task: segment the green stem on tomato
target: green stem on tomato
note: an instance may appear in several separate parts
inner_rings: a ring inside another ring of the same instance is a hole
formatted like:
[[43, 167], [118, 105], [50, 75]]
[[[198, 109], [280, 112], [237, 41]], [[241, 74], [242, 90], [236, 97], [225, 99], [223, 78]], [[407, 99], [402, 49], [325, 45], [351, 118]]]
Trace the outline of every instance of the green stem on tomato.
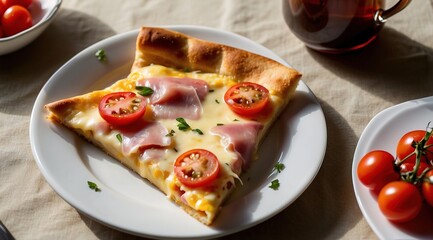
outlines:
[[[418, 177], [417, 175], [418, 171], [421, 165], [421, 159], [423, 155], [427, 152], [433, 152], [433, 151], [429, 151], [429, 148], [433, 147], [433, 144], [426, 145], [428, 140], [429, 140], [433, 133], [433, 128], [430, 128], [430, 123], [429, 121], [426, 132], [423, 138], [419, 142], [413, 141], [411, 145], [414, 149], [414, 151], [406, 156], [400, 161], [396, 158], [394, 162], [394, 167], [399, 171], [401, 166], [404, 162], [415, 154], [416, 156], [415, 162], [415, 166], [413, 167], [412, 171], [408, 171], [401, 174], [401, 180], [412, 183], [416, 185], [420, 183], [425, 180], [425, 176], [427, 172], [433, 169], [433, 167], [426, 168]], [[433, 164], [433, 159], [429, 161]], [[433, 180], [429, 180], [430, 182]]]
[[417, 182], [417, 173], [420, 166], [421, 161], [421, 157], [425, 142], [423, 142], [424, 139], [417, 144], [415, 149], [416, 157], [415, 165], [413, 171], [409, 174], [411, 183], [412, 182], [415, 183]]
[[[416, 142], [414, 143], [415, 147], [416, 160], [414, 168], [408, 175], [409, 181], [415, 183], [413, 184], [417, 184], [420, 179], [421, 181], [423, 177], [428, 170], [429, 169], [424, 170], [422, 174], [418, 177], [417, 174], [419, 168], [421, 163], [421, 157], [426, 149], [432, 145], [426, 146], [427, 141], [428, 141], [432, 134], [432, 129], [429, 130], [431, 131], [426, 131], [426, 133], [422, 140], [417, 143]], [[409, 154], [413, 156], [413, 153]], [[403, 160], [406, 160], [406, 156], [405, 159]]]
[[413, 152], [409, 154], [401, 160], [396, 162], [397, 167], [399, 167], [410, 157], [415, 154], [416, 154], [416, 151]]

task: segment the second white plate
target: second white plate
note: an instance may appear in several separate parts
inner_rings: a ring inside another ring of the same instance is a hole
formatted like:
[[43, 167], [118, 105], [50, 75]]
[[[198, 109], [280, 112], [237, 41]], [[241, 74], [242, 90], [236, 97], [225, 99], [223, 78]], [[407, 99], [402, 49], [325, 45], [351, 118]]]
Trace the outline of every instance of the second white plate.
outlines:
[[395, 156], [396, 147], [399, 140], [405, 133], [414, 130], [425, 130], [428, 123], [433, 121], [433, 97], [429, 97], [410, 101], [391, 107], [382, 111], [373, 118], [364, 130], [359, 140], [355, 151], [352, 168], [352, 179], [356, 197], [362, 213], [373, 230], [381, 239], [433, 239], [433, 212], [432, 208], [424, 208], [421, 215], [411, 222], [399, 224], [388, 221], [381, 213], [377, 201], [376, 196], [360, 183], [357, 177], [357, 167], [360, 160], [367, 152], [378, 149], [388, 151]]
[[[245, 184], [238, 186], [236, 192], [225, 205], [215, 224], [209, 227], [200, 223], [185, 213], [171, 202], [153, 186], [130, 171], [98, 149], [64, 128], [53, 124], [46, 120], [43, 106], [50, 102], [108, 86], [116, 80], [127, 76], [134, 57], [135, 41], [138, 30], [106, 39], [86, 49], [74, 57], [55, 73], [42, 89], [36, 100], [32, 113], [30, 125], [30, 141], [37, 164], [47, 181], [60, 196], [79, 211], [102, 223], [117, 229], [140, 236], [166, 238], [207, 238], [221, 236], [245, 229], [266, 220], [281, 211], [298, 198], [313, 180], [321, 165], [325, 153], [327, 136], [324, 116], [321, 108], [314, 95], [302, 81], [297, 89], [296, 96], [273, 127], [260, 149], [260, 158], [243, 177]], [[232, 33], [209, 28], [193, 26], [165, 26], [169, 28], [196, 37], [248, 50], [268, 57], [285, 64], [283, 60], [266, 48], [248, 39]], [[277, 161], [283, 162], [287, 168], [276, 176], [269, 176], [272, 168]], [[100, 63], [94, 56], [99, 49], [105, 49], [108, 61]], [[87, 185], [87, 181], [92, 181], [98, 184], [103, 191], [96, 193], [91, 191]], [[281, 185], [276, 191], [268, 187], [274, 178], [279, 178]], [[314, 137], [316, 147], [304, 151]]]

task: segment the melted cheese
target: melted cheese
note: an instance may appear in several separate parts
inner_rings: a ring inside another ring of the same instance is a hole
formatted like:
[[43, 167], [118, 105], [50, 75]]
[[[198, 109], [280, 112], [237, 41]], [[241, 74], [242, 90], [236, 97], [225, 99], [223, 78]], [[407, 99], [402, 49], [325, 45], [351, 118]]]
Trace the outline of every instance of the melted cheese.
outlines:
[[[183, 72], [161, 66], [153, 65], [144, 68], [137, 72], [131, 73], [127, 79], [121, 80], [104, 90], [92, 93], [87, 97], [92, 98], [111, 92], [120, 91], [134, 91], [136, 82], [141, 79], [149, 77], [169, 76], [182, 78], [186, 77], [205, 80], [211, 90], [202, 103], [203, 111], [199, 120], [193, 120], [185, 119], [192, 129], [200, 129], [204, 135], [200, 135], [193, 131], [180, 131], [177, 126], [178, 122], [173, 119], [157, 120], [169, 131], [174, 130], [171, 149], [167, 150], [163, 158], [144, 162], [137, 156], [128, 156], [135, 159], [135, 163], [140, 170], [139, 174], [148, 179], [166, 193], [169, 198], [174, 198], [186, 204], [192, 208], [206, 213], [208, 217], [213, 217], [219, 206], [231, 190], [237, 176], [229, 166], [237, 157], [236, 153], [224, 148], [220, 142], [220, 137], [209, 133], [210, 129], [218, 124], [227, 124], [236, 121], [247, 121], [230, 111], [223, 100], [227, 87], [236, 83], [235, 79], [217, 74], [194, 72]], [[173, 171], [173, 162], [181, 153], [194, 148], [206, 149], [218, 156], [221, 168], [220, 176], [213, 185], [216, 187], [211, 190], [207, 190], [199, 188], [193, 189], [183, 186], [175, 177]], [[91, 131], [94, 138], [107, 149], [111, 149], [116, 157], [122, 155], [122, 144], [116, 137], [118, 132], [111, 130], [100, 116], [98, 110], [98, 105], [93, 101], [87, 101], [93, 103], [84, 106], [69, 119], [72, 125], [84, 131]], [[152, 118], [151, 110], [149, 107], [144, 118]]]

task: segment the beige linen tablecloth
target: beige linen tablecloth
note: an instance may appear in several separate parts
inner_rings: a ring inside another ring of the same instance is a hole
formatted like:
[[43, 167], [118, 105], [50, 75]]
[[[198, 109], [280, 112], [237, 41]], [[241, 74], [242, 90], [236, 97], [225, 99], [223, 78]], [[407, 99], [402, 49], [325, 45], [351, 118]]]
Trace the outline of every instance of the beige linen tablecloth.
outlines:
[[313, 182], [297, 200], [283, 211], [270, 219], [248, 229], [223, 238], [230, 239], [377, 239], [358, 208], [352, 185], [351, 174], [352, 158], [360, 135], [372, 117], [387, 107], [409, 100], [429, 96], [433, 94], [433, 1], [415, 0], [401, 13], [390, 19], [377, 40], [361, 51], [347, 55], [326, 55], [309, 50], [293, 35], [285, 24], [281, 12], [281, 1], [250, 0], [246, 1], [218, 0], [110, 0], [94, 0], [88, 1], [64, 0], [61, 10], [49, 28], [30, 45], [14, 53], [0, 57], [0, 219], [17, 239], [133, 239], [138, 238], [100, 224], [81, 214], [58, 196], [44, 179], [33, 158], [29, 138], [29, 124], [32, 107], [39, 91], [54, 72], [77, 53], [94, 43], [113, 35], [136, 29], [143, 25], [201, 25], [233, 32], [244, 36], [272, 50], [294, 67], [303, 73], [303, 80], [316, 95], [324, 111], [328, 131], [326, 154], [321, 168]]

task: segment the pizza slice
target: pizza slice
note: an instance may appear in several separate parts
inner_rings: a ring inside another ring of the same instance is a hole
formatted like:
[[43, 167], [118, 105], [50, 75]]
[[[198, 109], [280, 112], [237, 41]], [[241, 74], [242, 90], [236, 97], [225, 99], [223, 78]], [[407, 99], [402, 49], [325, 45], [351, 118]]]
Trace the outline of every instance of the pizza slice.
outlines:
[[60, 100], [46, 105], [48, 119], [66, 126], [85, 138], [153, 184], [188, 213], [206, 225], [212, 224], [226, 199], [239, 183], [238, 179], [256, 157], [259, 145], [271, 125], [293, 96], [301, 75], [295, 70], [270, 59], [236, 48], [194, 38], [181, 33], [161, 28], [143, 27], [137, 37], [135, 58], [130, 74], [107, 88]]

